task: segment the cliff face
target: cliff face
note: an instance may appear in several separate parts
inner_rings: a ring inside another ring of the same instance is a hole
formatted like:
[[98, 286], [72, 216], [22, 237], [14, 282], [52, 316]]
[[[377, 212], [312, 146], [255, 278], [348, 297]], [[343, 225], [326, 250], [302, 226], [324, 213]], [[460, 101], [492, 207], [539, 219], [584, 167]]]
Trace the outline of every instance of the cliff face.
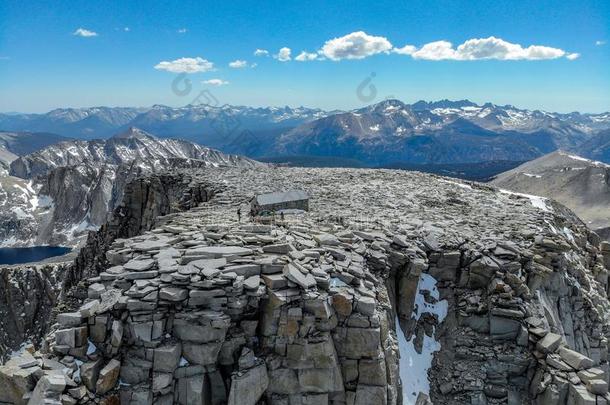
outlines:
[[[424, 174], [388, 171], [266, 168], [257, 170], [221, 169], [193, 170], [164, 182], [155, 177], [132, 185], [147, 202], [158, 180], [177, 192], [188, 183], [193, 208], [149, 222], [148, 204], [123, 205], [130, 218], [104, 228], [115, 236], [89, 240], [94, 248], [81, 254], [81, 269], [65, 279], [74, 299], [86, 288], [86, 298], [68, 312], [60, 315], [39, 351], [16, 356], [0, 370], [0, 379], [8, 388], [0, 402], [49, 401], [142, 404], [359, 404], [546, 404], [603, 403], [608, 394], [608, 274], [610, 245], [601, 241], [565, 208], [540, 198], [512, 195], [479, 185], [460, 183]], [[312, 196], [309, 213], [255, 223], [247, 217], [238, 222], [237, 210], [255, 193], [300, 187]], [[203, 186], [207, 197], [196, 208], [192, 196]]]
[[116, 209], [111, 218], [98, 232], [90, 234], [86, 244], [81, 250], [73, 265], [64, 280], [64, 291], [70, 289], [83, 279], [96, 275], [108, 265], [105, 253], [116, 238], [129, 238], [151, 229], [159, 218], [172, 213], [186, 211], [211, 198], [216, 188], [207, 183], [194, 178], [187, 173], [179, 171], [147, 177], [139, 177], [126, 185], [122, 202]]
[[0, 359], [18, 348], [24, 343], [39, 340], [47, 332], [49, 324], [47, 320], [51, 317], [52, 310], [57, 303], [57, 297], [60, 291], [61, 281], [68, 264], [50, 264], [38, 266], [20, 266], [0, 268]]
[[25, 342], [39, 343], [54, 318], [53, 308], [61, 302], [60, 310], [70, 303], [83, 298], [76, 286], [82, 280], [96, 274], [107, 265], [104, 253], [115, 239], [135, 236], [152, 228], [158, 217], [172, 213], [187, 210], [210, 198], [214, 190], [201, 183], [193, 182], [190, 176], [179, 172], [147, 178], [137, 178], [126, 185], [122, 203], [114, 212], [109, 222], [96, 232], [90, 232], [87, 242], [73, 262], [42, 265], [31, 265], [0, 267], [0, 358], [18, 347]]

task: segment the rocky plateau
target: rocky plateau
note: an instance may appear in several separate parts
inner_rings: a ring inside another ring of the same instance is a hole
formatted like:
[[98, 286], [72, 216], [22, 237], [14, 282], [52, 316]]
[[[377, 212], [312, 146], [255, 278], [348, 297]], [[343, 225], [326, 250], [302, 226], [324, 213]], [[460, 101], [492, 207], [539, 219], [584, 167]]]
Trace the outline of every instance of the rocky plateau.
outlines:
[[[385, 170], [260, 168], [194, 167], [142, 175], [130, 182], [107, 224], [91, 235], [74, 263], [25, 267], [1, 269], [1, 350], [7, 361], [0, 369], [0, 404], [275, 404], [281, 405], [470, 404], [608, 404], [608, 340], [610, 244], [604, 242], [567, 208], [546, 198], [511, 193], [477, 183], [467, 183], [421, 173]], [[251, 198], [258, 193], [302, 189], [310, 195], [310, 211], [254, 218], [247, 215]], [[22, 301], [27, 314], [16, 303]]]

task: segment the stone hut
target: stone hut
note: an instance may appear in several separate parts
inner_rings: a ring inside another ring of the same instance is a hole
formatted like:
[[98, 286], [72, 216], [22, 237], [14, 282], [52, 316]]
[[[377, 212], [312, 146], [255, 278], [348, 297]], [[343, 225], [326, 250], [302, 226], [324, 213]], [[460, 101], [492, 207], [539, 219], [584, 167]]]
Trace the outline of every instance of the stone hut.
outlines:
[[251, 202], [251, 211], [252, 215], [259, 215], [266, 212], [280, 212], [286, 210], [300, 210], [309, 211], [309, 196], [305, 191], [299, 190], [291, 190], [287, 191], [269, 193], [256, 195]]

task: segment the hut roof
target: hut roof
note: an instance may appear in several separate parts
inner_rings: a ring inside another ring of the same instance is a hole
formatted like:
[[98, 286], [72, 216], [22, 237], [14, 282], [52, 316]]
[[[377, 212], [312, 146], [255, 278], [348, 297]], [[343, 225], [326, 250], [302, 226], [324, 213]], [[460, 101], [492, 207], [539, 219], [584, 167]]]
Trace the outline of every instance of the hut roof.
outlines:
[[267, 205], [277, 204], [290, 201], [296, 201], [305, 200], [309, 199], [309, 195], [305, 191], [299, 190], [289, 190], [291, 191], [286, 191], [269, 193], [257, 195], [255, 199], [258, 204], [262, 206]]

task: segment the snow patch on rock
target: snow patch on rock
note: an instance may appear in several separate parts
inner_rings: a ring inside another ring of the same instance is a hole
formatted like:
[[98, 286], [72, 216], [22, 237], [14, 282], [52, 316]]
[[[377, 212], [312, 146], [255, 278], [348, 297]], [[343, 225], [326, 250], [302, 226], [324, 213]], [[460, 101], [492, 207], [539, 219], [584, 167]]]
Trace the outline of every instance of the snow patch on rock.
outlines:
[[546, 198], [538, 196], [527, 194], [514, 192], [500, 188], [500, 192], [505, 194], [518, 196], [521, 197], [528, 198], [533, 206], [543, 211], [548, 212], [552, 212], [552, 208], [548, 206], [546, 202], [547, 200]]
[[[403, 403], [409, 405], [415, 405], [419, 393], [429, 394], [430, 388], [430, 383], [428, 379], [428, 372], [432, 364], [434, 353], [442, 349], [439, 341], [424, 334], [421, 353], [417, 352], [414, 344], [415, 336], [408, 341], [402, 330], [397, 316], [395, 321], [400, 355], [399, 370], [402, 385]], [[440, 295], [436, 285], [437, 281], [431, 276], [425, 273], [420, 276], [413, 314], [413, 319], [419, 319], [422, 314], [426, 313], [437, 314], [439, 323], [443, 321], [447, 314], [448, 304], [446, 300], [439, 300]], [[426, 302], [425, 297], [422, 291], [428, 291], [430, 296], [437, 301], [433, 304]]]

